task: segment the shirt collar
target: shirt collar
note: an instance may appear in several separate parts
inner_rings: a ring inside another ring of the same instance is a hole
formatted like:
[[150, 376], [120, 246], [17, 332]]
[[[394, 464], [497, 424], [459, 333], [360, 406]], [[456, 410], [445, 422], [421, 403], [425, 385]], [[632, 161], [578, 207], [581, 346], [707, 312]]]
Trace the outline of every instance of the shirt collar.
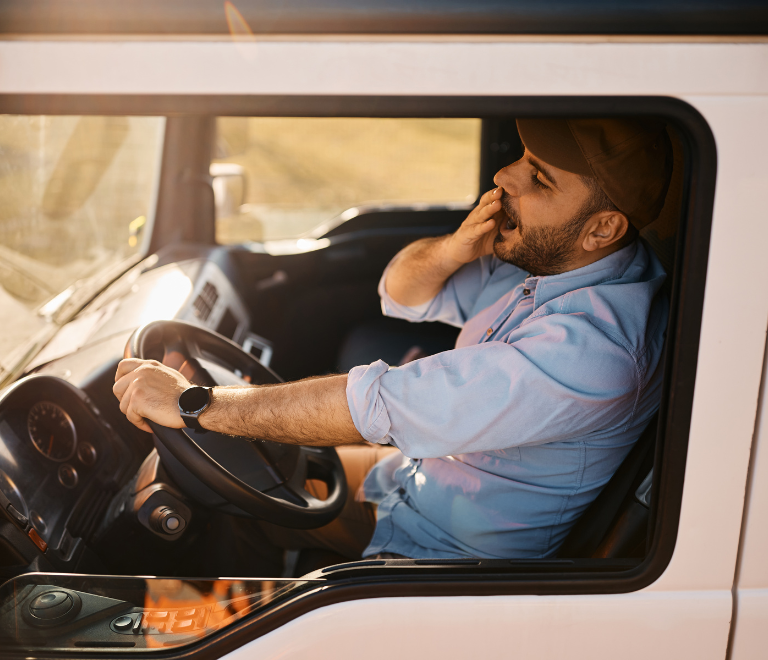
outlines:
[[534, 292], [534, 310], [543, 305], [565, 294], [575, 290], [596, 285], [610, 280], [619, 279], [626, 271], [637, 255], [639, 244], [636, 240], [623, 248], [589, 265], [576, 269], [555, 275], [539, 277], [529, 277], [525, 279], [524, 287]]

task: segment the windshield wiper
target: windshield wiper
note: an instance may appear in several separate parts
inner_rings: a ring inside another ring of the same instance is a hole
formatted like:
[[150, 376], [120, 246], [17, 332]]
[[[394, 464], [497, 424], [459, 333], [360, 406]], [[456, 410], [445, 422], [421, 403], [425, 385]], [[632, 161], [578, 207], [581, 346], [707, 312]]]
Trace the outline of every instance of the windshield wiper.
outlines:
[[127, 258], [105, 267], [88, 277], [80, 279], [40, 308], [39, 313], [61, 326], [70, 320], [87, 305], [93, 301], [95, 297], [129, 270], [146, 258], [142, 255], [133, 255]]

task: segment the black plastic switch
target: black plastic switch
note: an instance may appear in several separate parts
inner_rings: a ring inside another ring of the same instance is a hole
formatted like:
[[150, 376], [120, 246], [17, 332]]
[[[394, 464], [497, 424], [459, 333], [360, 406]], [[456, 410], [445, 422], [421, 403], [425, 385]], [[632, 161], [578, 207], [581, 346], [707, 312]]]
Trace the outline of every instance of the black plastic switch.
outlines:
[[118, 617], [113, 621], [113, 625], [114, 629], [120, 632], [126, 632], [131, 630], [134, 623], [133, 619], [129, 616], [124, 615], [119, 617]]
[[28, 521], [27, 517], [20, 513], [11, 503], [7, 507], [8, 512], [22, 527], [26, 528]]

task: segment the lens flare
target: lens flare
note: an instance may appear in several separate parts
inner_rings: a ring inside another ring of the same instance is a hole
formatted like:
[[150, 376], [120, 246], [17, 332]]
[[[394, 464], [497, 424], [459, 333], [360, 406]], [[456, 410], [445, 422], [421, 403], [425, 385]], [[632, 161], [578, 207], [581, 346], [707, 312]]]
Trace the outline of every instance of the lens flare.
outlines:
[[255, 41], [254, 35], [241, 13], [230, 0], [224, 1], [224, 8], [229, 31], [232, 38], [236, 41]]
[[255, 52], [251, 45], [256, 43], [256, 39], [248, 24], [240, 12], [230, 0], [225, 0], [224, 5], [224, 9], [229, 32], [233, 43], [239, 55], [245, 60], [250, 62], [254, 60], [255, 56]]

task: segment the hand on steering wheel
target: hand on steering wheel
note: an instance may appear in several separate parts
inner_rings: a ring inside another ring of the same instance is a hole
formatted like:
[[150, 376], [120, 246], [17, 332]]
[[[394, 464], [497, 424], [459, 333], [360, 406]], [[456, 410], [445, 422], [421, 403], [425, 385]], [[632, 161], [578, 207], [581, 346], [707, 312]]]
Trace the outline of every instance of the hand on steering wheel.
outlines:
[[[339, 514], [346, 501], [347, 488], [343, 468], [333, 447], [306, 447], [228, 436], [210, 431], [200, 432], [185, 427], [180, 419], [169, 413], [162, 419], [166, 426], [147, 420], [146, 424], [153, 432], [160, 456], [170, 454], [184, 469], [217, 494], [246, 514], [286, 527], [313, 528], [327, 524]], [[157, 370], [154, 377], [167, 379], [168, 396], [177, 398], [189, 380], [196, 385], [268, 384], [281, 382], [279, 377], [236, 344], [213, 332], [181, 321], [156, 321], [137, 329], [126, 345], [126, 357], [157, 361], [179, 370], [180, 377], [164, 374], [167, 370]], [[319, 500], [304, 489], [307, 479], [315, 479], [326, 483], [328, 494], [326, 500]], [[186, 492], [194, 498], [195, 492]]]

